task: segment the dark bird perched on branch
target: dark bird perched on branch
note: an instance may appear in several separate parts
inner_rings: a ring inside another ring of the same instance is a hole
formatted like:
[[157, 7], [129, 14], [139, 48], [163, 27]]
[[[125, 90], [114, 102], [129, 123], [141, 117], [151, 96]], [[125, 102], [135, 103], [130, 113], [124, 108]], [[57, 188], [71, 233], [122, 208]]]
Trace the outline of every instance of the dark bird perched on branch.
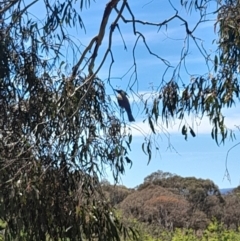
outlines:
[[135, 121], [134, 117], [133, 117], [129, 101], [127, 97], [127, 93], [125, 91], [121, 90], [113, 89], [118, 93], [117, 96], [117, 100], [120, 107], [126, 110], [128, 117], [129, 121], [131, 122]]

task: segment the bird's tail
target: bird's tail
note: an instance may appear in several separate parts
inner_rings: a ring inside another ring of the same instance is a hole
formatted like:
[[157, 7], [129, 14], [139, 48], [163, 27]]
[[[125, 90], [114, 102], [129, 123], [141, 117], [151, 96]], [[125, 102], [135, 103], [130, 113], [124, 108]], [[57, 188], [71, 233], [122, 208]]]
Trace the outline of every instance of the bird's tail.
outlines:
[[136, 121], [135, 120], [131, 112], [132, 111], [128, 111], [127, 113], [129, 121], [132, 122]]

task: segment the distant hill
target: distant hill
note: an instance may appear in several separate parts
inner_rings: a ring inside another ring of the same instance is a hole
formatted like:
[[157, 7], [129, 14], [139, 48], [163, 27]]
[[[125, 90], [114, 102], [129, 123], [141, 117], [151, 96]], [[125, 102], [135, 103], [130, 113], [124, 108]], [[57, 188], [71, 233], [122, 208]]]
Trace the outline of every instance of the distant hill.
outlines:
[[223, 195], [230, 193], [234, 188], [222, 188], [224, 189], [219, 189], [220, 193]]

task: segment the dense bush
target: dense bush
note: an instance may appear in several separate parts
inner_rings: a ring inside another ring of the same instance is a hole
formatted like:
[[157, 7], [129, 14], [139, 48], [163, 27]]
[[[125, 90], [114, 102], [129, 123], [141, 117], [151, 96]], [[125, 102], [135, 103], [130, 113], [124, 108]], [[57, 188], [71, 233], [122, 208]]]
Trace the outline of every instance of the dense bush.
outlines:
[[[240, 232], [226, 229], [223, 225], [215, 221], [212, 221], [209, 225], [203, 232], [201, 235], [198, 234], [191, 229], [176, 229], [176, 230], [172, 232], [168, 232], [164, 231], [159, 234], [158, 237], [154, 237], [145, 230], [141, 232], [140, 240], [143, 241], [236, 241], [240, 240]], [[143, 227], [141, 227], [141, 230], [143, 230]]]

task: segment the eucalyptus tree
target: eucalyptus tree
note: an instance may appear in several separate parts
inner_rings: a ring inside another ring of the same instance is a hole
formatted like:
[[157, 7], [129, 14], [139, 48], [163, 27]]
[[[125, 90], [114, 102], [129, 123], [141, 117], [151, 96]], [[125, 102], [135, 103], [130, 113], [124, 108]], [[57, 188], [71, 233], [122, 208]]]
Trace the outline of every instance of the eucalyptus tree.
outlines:
[[[229, 130], [224, 126], [223, 107], [230, 107], [239, 98], [238, 65], [238, 1], [220, 1], [215, 10], [218, 17], [216, 28], [219, 33], [218, 51], [214, 60], [215, 74], [208, 78], [204, 76], [197, 77], [187, 85], [180, 81], [179, 71], [189, 50], [184, 48], [181, 55], [179, 64], [173, 68], [168, 60], [153, 52], [148, 44], [145, 33], [141, 32], [141, 27], [160, 29], [175, 21], [180, 23], [185, 33], [184, 42], [193, 41], [199, 48], [207, 64], [211, 63], [209, 55], [199, 43], [195, 30], [207, 19], [209, 0], [169, 2], [174, 14], [167, 19], [163, 19], [158, 22], [147, 21], [137, 18], [132, 5], [139, 4], [134, 1], [120, 0], [108, 0], [104, 9], [99, 11], [101, 19], [98, 26], [98, 34], [91, 36], [87, 45], [81, 45], [81, 35], [78, 39], [70, 33], [86, 30], [82, 15], [87, 12], [90, 16], [92, 5], [100, 3], [88, 0], [65, 1], [33, 0], [29, 1], [19, 0], [0, 1], [0, 187], [0, 219], [6, 223], [5, 239], [30, 240], [94, 240], [117, 240], [131, 234], [136, 238], [134, 231], [123, 226], [115, 216], [111, 206], [104, 197], [100, 183], [101, 177], [105, 175], [105, 170], [110, 167], [115, 181], [123, 174], [127, 164], [132, 164], [129, 154], [133, 137], [129, 126], [116, 113], [116, 106], [107, 93], [107, 87], [111, 88], [112, 68], [114, 64], [114, 35], [119, 34], [122, 38], [124, 48], [128, 48], [128, 43], [124, 41], [123, 25], [130, 25], [135, 42], [132, 48], [133, 74], [135, 78], [130, 91], [137, 85], [137, 64], [136, 47], [141, 40], [150, 55], [154, 56], [166, 67], [165, 72], [170, 71], [172, 78], [167, 80], [160, 76], [156, 95], [144, 102], [143, 112], [152, 131], [151, 136], [146, 136], [142, 148], [150, 160], [154, 141], [154, 135], [158, 135], [156, 127], [166, 121], [176, 118], [184, 119], [188, 114], [202, 115], [207, 114], [213, 125], [212, 137], [217, 141], [220, 133], [221, 141], [226, 139]], [[189, 12], [193, 10], [199, 13], [199, 19], [193, 27], [178, 13], [177, 4], [186, 8]], [[108, 63], [108, 79], [101, 79], [100, 70]], [[194, 129], [183, 123], [182, 132], [186, 137], [188, 130], [194, 136]], [[142, 102], [141, 96], [133, 91], [134, 96]]]

